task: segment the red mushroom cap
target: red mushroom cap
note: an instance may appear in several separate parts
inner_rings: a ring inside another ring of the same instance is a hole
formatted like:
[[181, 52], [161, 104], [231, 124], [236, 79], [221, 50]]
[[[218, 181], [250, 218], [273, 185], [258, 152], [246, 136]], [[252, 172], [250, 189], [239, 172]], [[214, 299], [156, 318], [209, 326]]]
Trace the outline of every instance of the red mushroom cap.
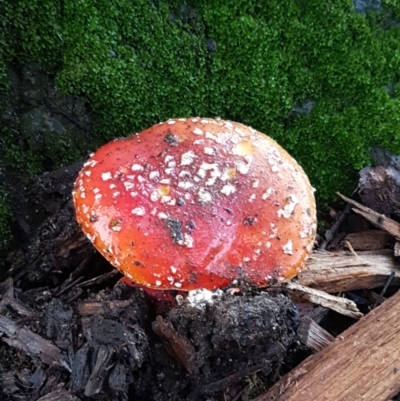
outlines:
[[190, 290], [200, 288], [212, 289], [227, 286], [237, 279], [255, 287], [265, 286], [273, 280], [292, 277], [302, 268], [313, 246], [316, 227], [316, 211], [313, 190], [303, 170], [291, 156], [272, 139], [249, 127], [235, 122], [212, 119], [190, 118], [169, 120], [128, 138], [115, 140], [103, 146], [85, 163], [76, 181], [73, 195], [77, 219], [84, 232], [98, 250], [117, 268], [133, 281], [151, 288]]

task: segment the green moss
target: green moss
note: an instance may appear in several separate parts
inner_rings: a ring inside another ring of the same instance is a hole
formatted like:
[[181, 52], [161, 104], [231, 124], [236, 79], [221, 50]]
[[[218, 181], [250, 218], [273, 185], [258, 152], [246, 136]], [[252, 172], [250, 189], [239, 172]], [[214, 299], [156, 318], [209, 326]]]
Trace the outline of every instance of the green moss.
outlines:
[[[57, 83], [60, 90], [72, 94], [83, 94], [89, 99], [95, 121], [92, 143], [97, 144], [117, 136], [124, 136], [170, 117], [197, 115], [222, 117], [244, 122], [272, 136], [303, 165], [317, 191], [319, 200], [324, 203], [331, 200], [336, 189], [347, 192], [355, 187], [357, 169], [369, 163], [369, 146], [382, 146], [400, 154], [400, 122], [398, 74], [400, 63], [400, 30], [392, 22], [399, 16], [400, 1], [384, 1], [382, 13], [362, 16], [354, 12], [352, 0], [306, 1], [206, 0], [183, 4], [179, 1], [117, 0], [58, 1], [54, 0], [0, 0], [0, 12], [6, 17], [3, 26], [4, 60], [23, 62], [37, 60], [58, 70]], [[49, 138], [39, 145], [29, 138], [22, 139], [14, 134], [7, 137], [12, 149], [11, 162], [18, 164], [19, 157], [31, 161], [35, 172], [41, 171], [45, 157], [53, 163], [66, 163], [86, 152], [91, 142], [79, 146], [79, 141], [64, 143]], [[311, 101], [316, 104], [309, 115], [297, 115], [292, 109], [305, 101]], [[217, 52], [208, 52], [206, 39], [213, 39], [217, 45]], [[390, 96], [385, 86], [389, 84], [393, 86]], [[53, 155], [56, 149], [60, 156], [56, 161]]]

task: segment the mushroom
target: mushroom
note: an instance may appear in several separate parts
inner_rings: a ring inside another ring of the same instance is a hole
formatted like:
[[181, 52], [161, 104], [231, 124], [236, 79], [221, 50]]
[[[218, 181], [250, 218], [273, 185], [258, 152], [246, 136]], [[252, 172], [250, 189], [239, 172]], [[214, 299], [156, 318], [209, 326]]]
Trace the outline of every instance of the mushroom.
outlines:
[[214, 289], [241, 282], [250, 286], [263, 287], [274, 281], [293, 277], [304, 265], [313, 246], [316, 230], [316, 209], [313, 189], [304, 171], [291, 156], [272, 139], [250, 127], [234, 122], [208, 118], [169, 119], [138, 134], [108, 143], [95, 152], [84, 165], [76, 180], [73, 193], [77, 221], [91, 242], [108, 261], [134, 282], [153, 289], [191, 290], [200, 288]]

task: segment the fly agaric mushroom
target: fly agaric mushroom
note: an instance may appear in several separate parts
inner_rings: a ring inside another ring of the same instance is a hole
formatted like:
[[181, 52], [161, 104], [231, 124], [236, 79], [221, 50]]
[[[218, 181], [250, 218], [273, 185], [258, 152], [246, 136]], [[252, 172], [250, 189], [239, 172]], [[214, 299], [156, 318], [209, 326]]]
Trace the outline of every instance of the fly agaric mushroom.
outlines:
[[302, 268], [313, 246], [316, 228], [316, 210], [313, 190], [305, 173], [295, 160], [271, 138], [247, 126], [234, 122], [215, 119], [188, 118], [168, 120], [131, 137], [116, 140], [103, 146], [85, 163], [76, 180], [73, 195], [77, 220], [91, 242], [108, 261], [134, 282], [149, 288], [189, 290], [201, 288], [212, 289], [224, 287], [238, 280], [252, 286], [262, 287], [277, 279], [291, 278]]

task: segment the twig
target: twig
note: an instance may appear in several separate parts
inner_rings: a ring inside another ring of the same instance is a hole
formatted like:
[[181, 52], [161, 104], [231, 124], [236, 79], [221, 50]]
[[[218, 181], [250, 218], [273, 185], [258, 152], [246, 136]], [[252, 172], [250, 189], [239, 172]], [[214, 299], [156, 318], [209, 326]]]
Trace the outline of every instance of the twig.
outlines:
[[83, 280], [83, 276], [81, 276], [76, 279], [76, 280], [71, 282], [67, 285], [63, 286], [64, 287], [60, 289], [53, 294], [54, 297], [58, 297], [59, 296]]
[[164, 346], [169, 353], [184, 366], [189, 373], [194, 374], [199, 373], [198, 368], [195, 362], [196, 351], [193, 345], [187, 337], [180, 335], [170, 322], [163, 319], [162, 316], [157, 316], [156, 319], [152, 324], [153, 332], [159, 336], [163, 342]]
[[351, 199], [346, 197], [338, 192], [337, 194], [344, 200], [350, 204], [354, 206], [353, 211], [358, 214], [362, 216], [367, 220], [377, 227], [387, 232], [397, 239], [395, 240], [400, 240], [400, 224], [384, 215], [377, 212]]
[[350, 212], [351, 211], [351, 207], [347, 204], [340, 216], [332, 226], [329, 230], [326, 231], [325, 236], [325, 240], [323, 240], [319, 248], [317, 249], [321, 250], [325, 250], [330, 241], [334, 238], [334, 236], [346, 218]]
[[393, 271], [388, 278], [381, 292], [376, 300], [375, 304], [374, 304], [372, 309], [373, 309], [383, 302], [385, 300], [384, 297], [385, 294], [393, 279], [395, 275]]
[[118, 270], [114, 269], [111, 271], [103, 274], [94, 278], [90, 279], [78, 284], [77, 287], [83, 288], [102, 283], [120, 274]]
[[349, 241], [345, 241], [345, 245], [349, 250], [355, 257], [359, 258], [359, 257], [355, 251], [354, 250], [350, 242]]

